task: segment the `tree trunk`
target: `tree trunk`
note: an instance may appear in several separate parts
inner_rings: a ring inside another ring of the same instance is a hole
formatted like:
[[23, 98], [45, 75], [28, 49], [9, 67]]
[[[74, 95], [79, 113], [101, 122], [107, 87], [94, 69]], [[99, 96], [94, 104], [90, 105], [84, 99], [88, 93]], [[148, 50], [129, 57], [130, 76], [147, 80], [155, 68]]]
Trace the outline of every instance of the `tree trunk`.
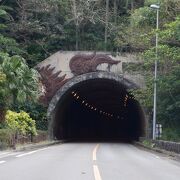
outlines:
[[133, 12], [134, 8], [134, 0], [132, 0], [131, 3], [131, 9]]
[[4, 122], [5, 118], [5, 114], [6, 112], [5, 108], [1, 107], [0, 108], [0, 123]]
[[109, 16], [109, 0], [106, 0], [106, 14], [105, 27], [105, 52], [107, 49], [107, 42], [108, 30]]
[[116, 25], [117, 23], [117, 0], [114, 0], [114, 21]]
[[75, 34], [76, 38], [75, 36], [76, 40], [76, 48], [75, 46], [76, 52], [79, 48], [79, 43], [78, 45], [79, 37], [79, 26], [77, 12], [76, 0], [71, 1], [73, 2], [73, 12], [75, 20], [74, 20], [76, 28], [76, 36]]
[[76, 25], [76, 52], [79, 48], [79, 42], [78, 44], [79, 38], [79, 28], [77, 24]]
[[84, 26], [85, 25], [81, 26], [81, 30], [80, 35], [81, 33], [80, 43], [81, 47], [79, 47], [80, 49], [84, 51], [84, 50], [88, 49], [86, 47], [86, 43], [84, 43], [84, 39], [85, 35], [84, 37], [85, 33], [84, 30]]
[[125, 4], [126, 12], [128, 10], [129, 0], [126, 0], [126, 6]]

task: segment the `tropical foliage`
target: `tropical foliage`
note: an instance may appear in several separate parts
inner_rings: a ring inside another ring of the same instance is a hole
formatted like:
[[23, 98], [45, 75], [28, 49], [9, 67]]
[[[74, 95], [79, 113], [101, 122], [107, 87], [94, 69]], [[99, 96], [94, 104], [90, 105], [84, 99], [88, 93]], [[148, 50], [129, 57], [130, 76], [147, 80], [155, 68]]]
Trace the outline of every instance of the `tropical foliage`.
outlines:
[[[14, 107], [24, 103], [28, 101], [32, 102], [36, 102], [38, 98], [39, 94], [38, 75], [34, 69], [30, 68], [23, 57], [21, 56], [23, 51], [19, 46], [15, 39], [9, 36], [7, 30], [7, 23], [12, 19], [11, 15], [7, 13], [8, 10], [12, 10], [12, 8], [5, 6], [0, 6], [0, 128], [3, 133], [11, 131], [10, 135], [11, 134], [33, 135], [37, 135], [36, 130], [35, 121], [30, 118], [29, 114], [22, 111], [18, 113], [9, 110], [6, 112], [7, 109], [13, 109]], [[5, 116], [5, 122], [3, 121]], [[20, 108], [17, 110], [20, 111]]]
[[[146, 77], [146, 89], [134, 92], [144, 106], [152, 113], [154, 72], [155, 49], [155, 33], [158, 32], [159, 36], [158, 57], [158, 122], [163, 124], [165, 135], [169, 134], [169, 137], [173, 137], [173, 132], [175, 132], [174, 138], [180, 137], [180, 127], [179, 123], [180, 101], [179, 93], [180, 79], [180, 68], [179, 64], [180, 54], [180, 18], [179, 14], [180, 0], [93, 0], [91, 1], [79, 0], [2, 0], [0, 2], [0, 119], [5, 109], [11, 109], [18, 112], [22, 110], [26, 111], [36, 120], [38, 128], [44, 129], [43, 124], [47, 123], [45, 116], [46, 110], [36, 102], [38, 91], [38, 83], [37, 74], [35, 70], [31, 68], [53, 53], [59, 50], [79, 50], [108, 51], [121, 53], [126, 52], [139, 54], [144, 61], [143, 65], [136, 67], [131, 67], [131, 72], [135, 69], [142, 72]], [[156, 31], [156, 11], [150, 8], [149, 5], [160, 2], [159, 30]], [[168, 140], [168, 136], [163, 136]], [[25, 100], [28, 103], [24, 104]]]
[[[0, 45], [1, 43], [0, 50], [0, 107], [1, 115], [3, 111], [7, 108], [12, 108], [15, 104], [22, 103], [28, 100], [35, 101], [38, 97], [39, 92], [38, 83], [38, 77], [37, 72], [33, 69], [29, 68], [24, 58], [22, 58], [21, 53], [24, 51], [20, 50], [20, 49], [18, 44], [15, 39], [9, 36], [7, 31], [8, 27], [7, 24], [12, 20], [12, 16], [6, 11], [12, 11], [12, 8], [7, 6], [0, 6]], [[3, 116], [0, 115], [1, 119], [3, 119]]]
[[[160, 17], [160, 27], [158, 33], [159, 37], [158, 50], [158, 63], [157, 98], [157, 115], [158, 123], [163, 124], [163, 138], [170, 140], [180, 140], [180, 113], [180, 74], [180, 42], [180, 17], [177, 13], [177, 7], [180, 2], [168, 0], [168, 1], [161, 2]], [[154, 39], [156, 31], [155, 26], [156, 21], [155, 20], [156, 14], [148, 16], [149, 8], [145, 14], [146, 8], [140, 8], [134, 12], [138, 11], [140, 19], [147, 22], [142, 23], [139, 19], [133, 17], [134, 24], [135, 28], [142, 29], [142, 41], [141, 41], [145, 48], [143, 51], [142, 55], [144, 59], [144, 72], [143, 72], [146, 76], [146, 89], [134, 92], [138, 99], [151, 111], [153, 104], [153, 92], [154, 72], [155, 50], [155, 43]], [[166, 16], [167, 18], [162, 18]], [[144, 23], [146, 25], [144, 28]], [[154, 28], [152, 28], [153, 26], [154, 23]], [[147, 29], [145, 28], [150, 27]]]
[[35, 120], [34, 120], [31, 118], [30, 118], [29, 114], [25, 113], [27, 112], [22, 111], [19, 113], [18, 113], [8, 110], [5, 118], [6, 120], [6, 124], [4, 125], [8, 127], [7, 128], [11, 129], [13, 132], [24, 135], [36, 135], [37, 133], [35, 124]]
[[24, 102], [29, 99], [30, 100], [36, 100], [38, 96], [39, 92], [38, 91], [38, 78], [37, 73], [34, 69], [30, 69], [23, 58], [19, 56], [15, 55], [11, 57], [7, 54], [1, 53], [0, 55], [0, 59], [2, 63], [1, 65], [0, 63], [0, 70], [4, 78], [5, 83], [1, 83], [3, 92], [1, 93], [2, 97], [1, 101], [5, 103], [7, 105], [11, 105], [16, 103], [20, 103]]

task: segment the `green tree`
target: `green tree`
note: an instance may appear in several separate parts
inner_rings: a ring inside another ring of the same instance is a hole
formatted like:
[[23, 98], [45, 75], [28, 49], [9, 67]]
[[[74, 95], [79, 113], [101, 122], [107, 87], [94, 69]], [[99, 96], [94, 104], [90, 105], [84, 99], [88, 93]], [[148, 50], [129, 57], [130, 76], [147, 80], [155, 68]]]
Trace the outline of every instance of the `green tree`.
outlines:
[[[180, 108], [179, 103], [180, 105], [180, 87], [179, 89], [180, 83], [180, 73], [179, 75], [180, 69], [179, 63], [180, 55], [179, 53], [180, 51], [179, 41], [180, 39], [179, 31], [180, 27], [180, 19], [175, 12], [176, 10], [173, 6], [169, 13], [172, 16], [168, 18], [160, 25], [160, 29], [158, 32], [159, 36], [158, 57], [158, 72], [157, 91], [158, 89], [157, 96], [157, 118], [159, 123], [163, 124], [164, 130], [163, 137], [169, 140], [176, 140], [180, 139], [179, 112]], [[140, 98], [139, 100], [147, 106], [148, 106], [150, 111], [151, 111], [153, 104], [153, 83], [154, 73], [153, 75], [154, 70], [155, 50], [154, 44], [155, 30], [151, 28], [148, 30], [146, 35], [142, 44], [149, 44], [149, 48], [148, 46], [143, 53], [144, 61], [144, 70], [146, 71], [146, 75], [148, 75], [146, 79], [147, 83], [146, 89], [135, 92], [136, 96]], [[166, 8], [164, 11], [160, 11], [160, 17], [163, 18], [167, 13]], [[165, 6], [169, 5], [166, 1], [160, 5]], [[147, 18], [147, 22], [148, 26], [151, 21]], [[142, 28], [146, 31], [141, 25], [140, 29]], [[176, 2], [172, 2], [175, 4]]]
[[19, 113], [18, 113], [11, 111], [8, 110], [6, 114], [6, 122], [5, 122], [7, 126], [7, 128], [11, 129], [14, 133], [18, 133], [24, 135], [37, 135], [36, 129], [35, 122], [32, 118], [30, 118], [29, 114], [25, 113], [27, 112], [22, 111]]
[[42, 105], [36, 102], [28, 101], [25, 102], [27, 103], [23, 103], [15, 105], [14, 104], [13, 111], [18, 112], [23, 111], [27, 112], [30, 116], [30, 117], [36, 121], [36, 127], [38, 130], [42, 130], [47, 131], [48, 126], [47, 113], [47, 109]]
[[4, 53], [0, 53], [0, 113], [1, 121], [3, 121], [6, 109], [8, 108], [12, 108], [16, 105], [18, 105], [24, 103], [28, 100], [33, 102], [37, 101], [40, 92], [39, 89], [38, 78], [38, 74], [34, 69], [30, 69], [23, 58], [19, 56], [16, 55], [12, 56], [8, 56], [10, 55]]
[[5, 6], [0, 6], [0, 44], [1, 44], [0, 48], [0, 52], [3, 52], [11, 54], [11, 55], [18, 54], [22, 53], [22, 52], [19, 47], [19, 46], [16, 42], [16, 40], [10, 37], [7, 37], [6, 34], [7, 34], [6, 32], [8, 28], [8, 27], [7, 23], [11, 21], [11, 18], [7, 12], [7, 9], [12, 10], [12, 9]]
[[23, 58], [19, 56], [16, 55], [11, 57], [7, 54], [1, 53], [0, 56], [0, 61], [2, 62], [0, 65], [0, 69], [3, 74], [5, 74], [6, 78], [6, 82], [2, 88], [3, 88], [5, 93], [4, 96], [4, 102], [6, 102], [6, 105], [11, 105], [13, 104], [25, 102], [26, 100], [30, 100], [32, 101], [37, 100], [39, 93], [38, 76], [37, 72], [33, 69], [30, 69]]

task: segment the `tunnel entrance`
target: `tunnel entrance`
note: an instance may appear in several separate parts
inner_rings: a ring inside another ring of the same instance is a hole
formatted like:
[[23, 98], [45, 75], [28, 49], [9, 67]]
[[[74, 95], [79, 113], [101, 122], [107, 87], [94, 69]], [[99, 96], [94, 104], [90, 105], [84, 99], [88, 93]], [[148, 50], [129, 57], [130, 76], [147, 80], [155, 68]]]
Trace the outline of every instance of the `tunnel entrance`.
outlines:
[[144, 135], [145, 127], [145, 120], [143, 112], [138, 102], [128, 91], [128, 90], [132, 84], [127, 84], [130, 82], [125, 82], [122, 78], [118, 80], [116, 76], [116, 78], [108, 78], [107, 76], [103, 77], [101, 73], [101, 76], [89, 76], [92, 78], [78, 78], [78, 82], [70, 83], [66, 85], [57, 94], [53, 99], [50, 105], [49, 110], [50, 123], [49, 128], [50, 133], [52, 138], [61, 139], [91, 140], [137, 140]]

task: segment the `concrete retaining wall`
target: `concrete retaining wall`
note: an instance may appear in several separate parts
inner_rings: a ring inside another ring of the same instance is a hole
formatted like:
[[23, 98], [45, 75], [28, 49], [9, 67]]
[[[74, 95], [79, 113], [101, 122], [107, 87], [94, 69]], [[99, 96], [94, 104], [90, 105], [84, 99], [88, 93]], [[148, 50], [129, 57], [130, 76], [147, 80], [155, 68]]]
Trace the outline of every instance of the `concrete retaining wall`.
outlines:
[[153, 142], [155, 145], [155, 147], [169, 151], [173, 152], [178, 153], [180, 154], [180, 143], [167, 141], [157, 140], [153, 141]]

